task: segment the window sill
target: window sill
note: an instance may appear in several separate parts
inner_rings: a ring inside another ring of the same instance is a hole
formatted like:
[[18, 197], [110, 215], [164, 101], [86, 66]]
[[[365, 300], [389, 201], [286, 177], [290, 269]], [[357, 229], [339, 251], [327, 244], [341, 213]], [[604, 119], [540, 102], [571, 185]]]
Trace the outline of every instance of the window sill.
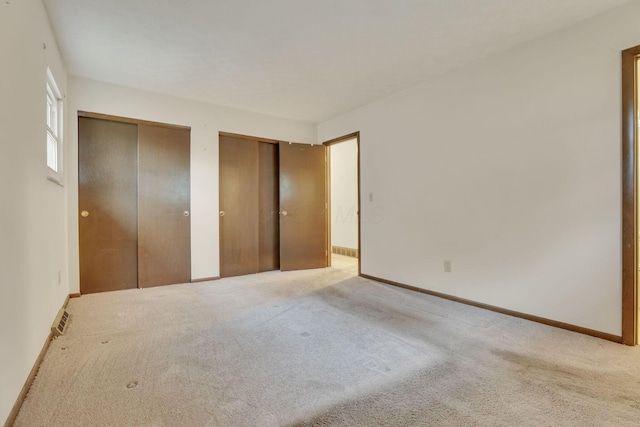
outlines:
[[62, 180], [57, 177], [51, 175], [47, 175], [47, 180], [61, 187], [64, 187], [64, 185], [62, 182]]

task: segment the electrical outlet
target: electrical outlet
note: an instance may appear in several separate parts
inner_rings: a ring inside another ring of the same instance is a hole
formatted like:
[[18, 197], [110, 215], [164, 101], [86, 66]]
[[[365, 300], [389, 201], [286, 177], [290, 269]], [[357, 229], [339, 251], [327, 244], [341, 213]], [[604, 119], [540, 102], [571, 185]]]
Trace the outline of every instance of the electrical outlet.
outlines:
[[452, 262], [449, 260], [445, 260], [444, 263], [444, 272], [448, 272], [448, 273], [452, 272]]

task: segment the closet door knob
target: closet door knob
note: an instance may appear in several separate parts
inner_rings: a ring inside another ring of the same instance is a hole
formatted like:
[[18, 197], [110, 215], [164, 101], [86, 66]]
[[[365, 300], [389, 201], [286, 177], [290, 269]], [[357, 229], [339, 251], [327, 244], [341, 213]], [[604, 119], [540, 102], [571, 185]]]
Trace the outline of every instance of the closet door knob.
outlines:
[[183, 214], [186, 218], [187, 217], [190, 215], [190, 212], [188, 211], [184, 211]]
[[280, 212], [281, 215], [286, 216], [288, 215], [287, 211], [284, 211]]
[[83, 210], [80, 215], [83, 217], [87, 217], [89, 216], [89, 212], [87, 210]]
[[225, 216], [225, 212], [224, 211], [220, 211], [219, 214], [221, 217]]

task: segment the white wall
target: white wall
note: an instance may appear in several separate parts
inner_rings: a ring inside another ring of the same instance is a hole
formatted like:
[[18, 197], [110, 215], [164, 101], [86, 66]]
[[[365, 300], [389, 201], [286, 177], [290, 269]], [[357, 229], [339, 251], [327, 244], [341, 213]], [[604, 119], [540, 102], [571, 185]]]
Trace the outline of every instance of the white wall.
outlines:
[[46, 155], [46, 67], [50, 67], [62, 92], [66, 91], [66, 72], [60, 58], [43, 5], [39, 0], [0, 2], [0, 51], [2, 55], [0, 70], [0, 92], [4, 100], [0, 105], [0, 192], [2, 199], [0, 210], [0, 321], [0, 423], [4, 423], [50, 331], [50, 327], [68, 292], [67, 255], [67, 189], [47, 180]]
[[[362, 273], [617, 335], [621, 335], [621, 249], [620, 50], [640, 44], [640, 2], [634, 2], [599, 17], [476, 64], [461, 69], [320, 124], [317, 132], [320, 142], [360, 130], [363, 228], [362, 232]], [[443, 260], [452, 260], [453, 273], [443, 273]], [[374, 194], [374, 201], [369, 203], [368, 194]]]
[[357, 139], [353, 138], [330, 146], [331, 208], [331, 245], [358, 249], [358, 228], [357, 211], [358, 207], [357, 168]]
[[[69, 81], [70, 103], [69, 114], [77, 119], [77, 111], [85, 111], [187, 126], [191, 126], [191, 235], [192, 279], [208, 278], [219, 276], [218, 155], [218, 132], [221, 131], [303, 143], [316, 143], [316, 125], [274, 118], [133, 89], [70, 76]], [[77, 122], [69, 127], [69, 186], [70, 286], [71, 292], [79, 292], [78, 261]]]

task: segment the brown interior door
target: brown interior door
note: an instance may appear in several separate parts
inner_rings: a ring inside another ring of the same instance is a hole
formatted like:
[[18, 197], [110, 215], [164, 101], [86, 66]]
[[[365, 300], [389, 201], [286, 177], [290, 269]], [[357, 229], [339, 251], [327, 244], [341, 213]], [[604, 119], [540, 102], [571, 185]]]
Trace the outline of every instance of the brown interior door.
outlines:
[[80, 290], [82, 294], [133, 288], [137, 288], [137, 146], [138, 130], [136, 125], [111, 121], [80, 117], [79, 122], [79, 240]]
[[138, 226], [138, 285], [140, 288], [190, 282], [190, 130], [186, 129], [144, 125], [140, 124], [138, 130], [139, 155], [138, 164], [139, 175]]
[[292, 144], [283, 142], [279, 144], [280, 180], [280, 267], [282, 271], [328, 267], [327, 222], [326, 165], [326, 148], [322, 145]]
[[259, 272], [278, 270], [280, 267], [280, 245], [279, 214], [279, 168], [278, 145], [264, 142], [259, 142], [259, 213]]
[[258, 219], [259, 205], [259, 143], [256, 141], [221, 135], [219, 142], [219, 200], [220, 216], [219, 220], [220, 234], [220, 271], [221, 277], [228, 277], [255, 273], [259, 272], [259, 223]]

